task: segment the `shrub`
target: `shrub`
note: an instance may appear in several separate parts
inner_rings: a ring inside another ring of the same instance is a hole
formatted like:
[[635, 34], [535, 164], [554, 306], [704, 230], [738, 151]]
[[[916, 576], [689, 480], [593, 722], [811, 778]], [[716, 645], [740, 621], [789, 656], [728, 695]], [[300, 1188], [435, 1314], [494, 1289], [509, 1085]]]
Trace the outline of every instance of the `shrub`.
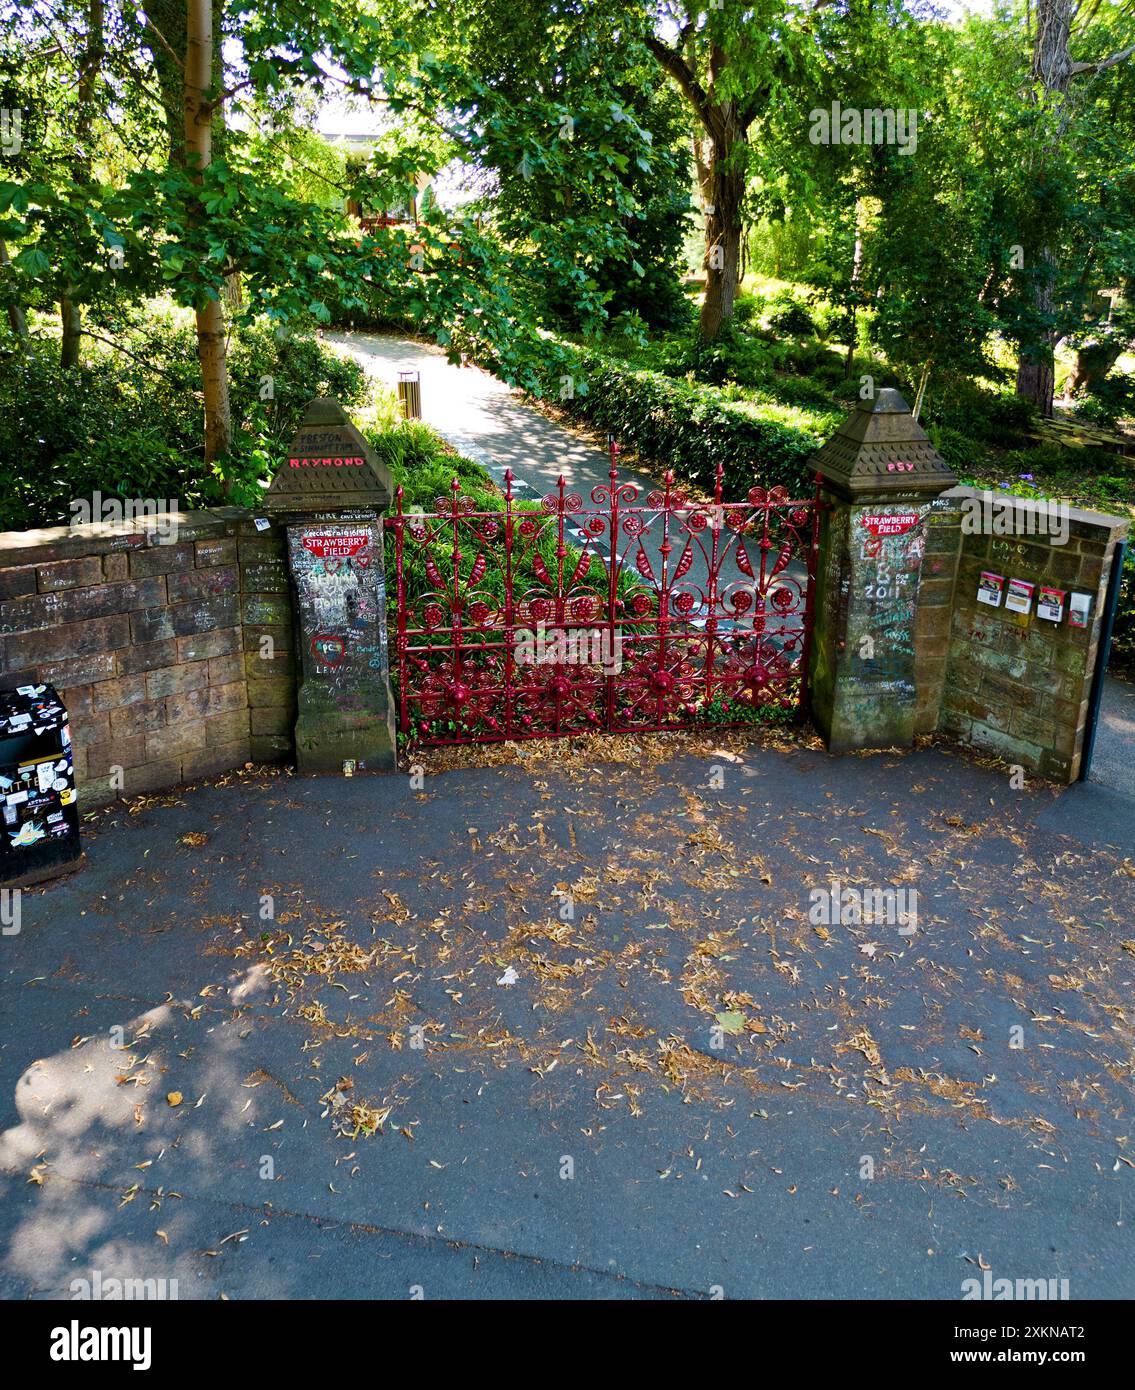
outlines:
[[973, 440], [948, 426], [922, 421], [923, 425], [934, 447], [958, 477], [969, 476], [984, 460], [984, 452], [975, 446]]
[[457, 477], [463, 494], [475, 498], [479, 509], [491, 509], [501, 504], [499, 493], [488, 474], [480, 465], [450, 449], [431, 427], [419, 421], [405, 421], [395, 424], [385, 423], [363, 429], [365, 437], [381, 461], [389, 468], [395, 487], [403, 487], [403, 509], [434, 510], [437, 499], [450, 497], [452, 481]]
[[741, 406], [724, 401], [719, 391], [673, 380], [659, 373], [615, 365], [595, 352], [578, 352], [577, 375], [587, 388], [565, 404], [567, 411], [637, 449], [640, 453], [674, 469], [679, 478], [711, 492], [718, 462], [723, 466], [727, 496], [739, 496], [755, 484], [784, 486], [795, 495], [811, 492], [809, 458], [823, 440], [821, 435], [758, 417]]
[[736, 298], [733, 309], [733, 322], [741, 327], [745, 327], [762, 317], [766, 310], [767, 302], [761, 295], [741, 295]]
[[831, 349], [816, 338], [798, 342], [785, 342], [780, 345], [779, 359], [781, 368], [796, 375], [809, 376], [833, 362], [838, 362]]
[[727, 323], [713, 342], [705, 343], [695, 340], [690, 355], [694, 374], [698, 380], [719, 386], [726, 381], [733, 381], [744, 386], [759, 386], [771, 377], [773, 369], [773, 358], [768, 345], [732, 323]]
[[993, 391], [983, 388], [962, 376], [931, 376], [923, 410], [924, 419], [1004, 449], [1027, 446], [1027, 434], [1033, 423], [1034, 411], [1028, 402], [1007, 391]]
[[229, 352], [230, 392], [234, 424], [233, 450], [221, 470], [204, 465], [202, 446], [203, 417], [194, 333], [184, 315], [154, 315], [142, 326], [122, 331], [115, 340], [132, 356], [97, 343], [86, 344], [82, 366], [61, 371], [53, 339], [35, 341], [23, 351], [8, 333], [0, 341], [0, 530], [59, 524], [69, 521], [69, 502], [98, 490], [108, 497], [169, 499], [191, 508], [223, 502], [251, 505], [278, 465], [312, 395], [333, 395], [351, 410], [366, 405], [371, 391], [363, 369], [310, 336], [278, 337], [269, 327], [257, 324], [234, 333]]
[[[770, 394], [786, 404], [801, 406], [829, 412], [833, 410], [833, 394], [831, 388], [812, 378], [806, 377], [777, 376], [769, 388]], [[836, 372], [842, 371], [835, 363]]]
[[1076, 410], [1077, 415], [1093, 424], [1106, 429], [1113, 429], [1125, 418], [1135, 414], [1135, 375], [1114, 373], [1093, 383], [1087, 396], [1077, 403]]
[[797, 298], [790, 290], [781, 290], [776, 293], [769, 302], [769, 311], [767, 317], [768, 326], [778, 332], [796, 337], [805, 337], [814, 336], [818, 330], [808, 304]]

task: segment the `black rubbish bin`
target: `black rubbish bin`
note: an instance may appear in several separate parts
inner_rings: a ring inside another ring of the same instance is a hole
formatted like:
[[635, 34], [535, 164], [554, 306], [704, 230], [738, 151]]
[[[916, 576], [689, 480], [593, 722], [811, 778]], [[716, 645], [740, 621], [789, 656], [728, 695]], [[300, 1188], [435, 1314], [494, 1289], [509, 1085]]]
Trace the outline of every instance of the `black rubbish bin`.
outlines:
[[11, 689], [0, 689], [0, 884], [11, 887], [28, 885], [78, 868], [81, 855], [77, 800], [68, 714], [52, 685], [26, 685]]

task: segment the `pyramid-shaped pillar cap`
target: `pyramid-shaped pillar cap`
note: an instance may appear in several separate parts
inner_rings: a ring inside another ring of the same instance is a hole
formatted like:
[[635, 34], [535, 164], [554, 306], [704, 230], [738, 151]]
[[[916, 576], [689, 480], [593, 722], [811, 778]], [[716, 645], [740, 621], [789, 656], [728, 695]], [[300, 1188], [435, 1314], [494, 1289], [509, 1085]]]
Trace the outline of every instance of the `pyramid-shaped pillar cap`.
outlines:
[[269, 487], [264, 504], [269, 513], [295, 514], [380, 509], [388, 507], [393, 493], [392, 477], [337, 401], [331, 398], [315, 398], [309, 403], [284, 462]]
[[903, 396], [895, 388], [882, 388], [860, 403], [814, 457], [814, 466], [835, 492], [848, 499], [877, 499], [941, 493], [956, 484], [956, 477], [913, 416]]

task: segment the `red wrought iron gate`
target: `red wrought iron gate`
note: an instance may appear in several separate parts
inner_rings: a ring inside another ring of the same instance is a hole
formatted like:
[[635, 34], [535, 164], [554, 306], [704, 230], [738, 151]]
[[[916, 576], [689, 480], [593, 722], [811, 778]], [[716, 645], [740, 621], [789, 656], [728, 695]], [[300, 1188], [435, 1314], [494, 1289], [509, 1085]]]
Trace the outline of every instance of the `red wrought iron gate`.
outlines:
[[589, 501], [564, 487], [533, 504], [513, 498], [512, 473], [506, 473], [503, 506], [480, 511], [454, 478], [450, 498], [437, 498], [434, 512], [405, 511], [402, 488], [386, 525], [393, 549], [397, 702], [400, 732], [425, 745], [571, 735], [591, 731], [625, 732], [744, 724], [792, 717], [802, 706], [812, 627], [818, 499], [792, 500], [783, 488], [752, 488], [744, 502], [723, 502], [720, 467], [713, 501], [692, 500], [674, 488], [671, 475], [641, 503], [638, 489], [611, 470], [609, 484], [593, 488]]

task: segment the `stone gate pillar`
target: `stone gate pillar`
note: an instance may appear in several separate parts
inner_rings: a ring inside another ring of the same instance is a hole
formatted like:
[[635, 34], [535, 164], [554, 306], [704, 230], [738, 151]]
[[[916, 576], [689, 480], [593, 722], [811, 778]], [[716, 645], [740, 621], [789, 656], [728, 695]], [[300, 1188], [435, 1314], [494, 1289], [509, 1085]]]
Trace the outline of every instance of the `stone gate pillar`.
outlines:
[[937, 498], [957, 481], [896, 390], [887, 388], [861, 403], [816, 455], [815, 465], [823, 480], [815, 620], [808, 689], [814, 718], [832, 751], [911, 745], [915, 736], [917, 705], [915, 618], [927, 536], [927, 521]]
[[286, 526], [300, 666], [295, 737], [297, 770], [302, 774], [390, 770], [395, 766], [394, 704], [389, 679], [382, 515], [393, 495], [390, 476], [336, 401], [324, 397], [311, 401], [284, 463], [269, 488], [264, 505], [269, 515]]

